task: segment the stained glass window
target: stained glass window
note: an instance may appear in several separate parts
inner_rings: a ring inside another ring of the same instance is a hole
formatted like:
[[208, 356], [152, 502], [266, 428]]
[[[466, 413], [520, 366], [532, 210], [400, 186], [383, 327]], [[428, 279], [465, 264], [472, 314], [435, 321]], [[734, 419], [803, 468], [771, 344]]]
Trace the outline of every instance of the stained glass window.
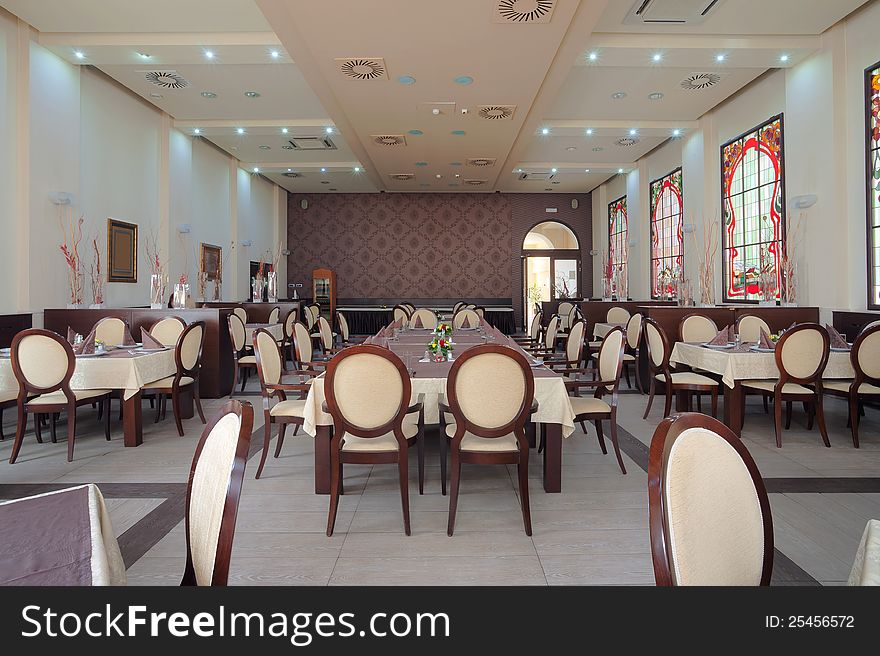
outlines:
[[651, 233], [652, 299], [665, 298], [672, 292], [672, 280], [677, 278], [683, 262], [682, 201], [682, 170], [679, 168], [650, 184], [651, 212], [650, 219]]
[[724, 301], [749, 301], [760, 300], [762, 282], [773, 296], [778, 297], [781, 286], [781, 259], [784, 251], [785, 211], [784, 201], [783, 118], [781, 114], [721, 147], [722, 179], [722, 207], [723, 223], [722, 240]]
[[867, 143], [867, 168], [868, 252], [869, 269], [868, 274], [868, 306], [872, 309], [880, 309], [880, 61], [866, 71]]
[[627, 262], [627, 232], [628, 226], [626, 202], [625, 196], [614, 201], [608, 205], [609, 262], [613, 269], [612, 274], [625, 269]]

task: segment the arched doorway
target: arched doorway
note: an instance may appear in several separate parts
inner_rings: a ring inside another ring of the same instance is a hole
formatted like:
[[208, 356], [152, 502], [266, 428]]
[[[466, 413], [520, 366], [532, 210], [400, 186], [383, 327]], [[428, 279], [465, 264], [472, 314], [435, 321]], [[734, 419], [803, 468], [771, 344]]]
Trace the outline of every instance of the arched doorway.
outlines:
[[547, 221], [536, 224], [527, 234], [522, 245], [523, 271], [523, 312], [524, 327], [529, 325], [535, 313], [535, 309], [541, 302], [567, 298], [581, 298], [581, 255], [579, 241], [574, 231], [564, 224], [556, 221]]

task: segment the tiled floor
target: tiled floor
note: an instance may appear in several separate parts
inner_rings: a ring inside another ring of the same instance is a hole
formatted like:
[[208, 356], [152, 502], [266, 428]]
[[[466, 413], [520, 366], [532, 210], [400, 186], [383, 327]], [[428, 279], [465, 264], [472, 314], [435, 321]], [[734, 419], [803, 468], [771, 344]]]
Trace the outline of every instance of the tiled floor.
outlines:
[[[257, 459], [250, 460], [240, 506], [230, 578], [232, 584], [333, 585], [360, 584], [552, 584], [653, 584], [647, 526], [646, 475], [637, 462], [626, 455], [627, 476], [620, 473], [613, 455], [601, 455], [592, 426], [586, 436], [579, 428], [564, 444], [563, 494], [543, 493], [540, 457], [535, 453], [530, 464], [530, 491], [534, 535], [523, 534], [514, 467], [470, 466], [464, 469], [455, 537], [446, 537], [448, 498], [441, 496], [436, 435], [430, 432], [425, 496], [418, 495], [414, 456], [411, 477], [412, 537], [403, 534], [396, 468], [390, 465], [345, 467], [345, 490], [333, 538], [324, 536], [329, 499], [313, 494], [312, 437], [288, 435], [281, 458], [270, 458], [261, 481], [253, 480]], [[862, 424], [862, 449], [852, 449], [843, 404], [830, 398], [826, 404], [833, 449], [822, 448], [817, 431], [807, 432], [797, 412], [792, 430], [785, 432], [781, 451], [773, 446], [772, 421], [756, 400], [749, 402], [744, 438], [771, 490], [777, 549], [794, 563], [799, 582], [844, 583], [866, 520], [880, 517], [880, 481], [880, 413], [870, 409]], [[145, 412], [144, 444], [135, 450], [122, 447], [121, 428], [114, 423], [114, 440], [105, 442], [91, 410], [83, 407], [74, 463], [65, 462], [65, 443], [38, 445], [29, 435], [17, 464], [0, 463], [0, 493], [6, 484], [95, 482], [103, 488], [128, 564], [129, 584], [178, 584], [184, 565], [184, 539], [180, 498], [201, 426], [197, 419], [185, 421], [186, 438], [177, 437], [172, 418], [152, 425], [152, 413]], [[642, 420], [645, 397], [623, 393], [619, 418], [634, 458], [644, 461], [635, 440], [648, 444], [661, 415], [656, 403], [649, 421]], [[871, 478], [874, 492], [824, 491], [820, 483], [844, 478], [849, 482]], [[0, 459], [8, 458], [12, 440], [0, 441]], [[205, 401], [207, 415], [217, 410], [223, 400]], [[798, 479], [776, 493], [775, 479]], [[252, 383], [243, 399], [260, 404]], [[125, 484], [147, 484], [135, 496]], [[14, 431], [7, 412], [6, 433]], [[261, 442], [260, 414], [255, 426]]]

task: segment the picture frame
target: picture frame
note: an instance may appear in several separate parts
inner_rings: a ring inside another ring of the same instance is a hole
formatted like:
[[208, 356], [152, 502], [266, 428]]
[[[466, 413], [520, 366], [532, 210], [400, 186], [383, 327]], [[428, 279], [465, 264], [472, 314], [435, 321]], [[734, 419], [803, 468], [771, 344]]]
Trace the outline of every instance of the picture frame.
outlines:
[[202, 242], [200, 249], [200, 271], [207, 273], [206, 279], [211, 282], [219, 278], [222, 280], [222, 247]]
[[108, 217], [107, 224], [108, 282], [137, 283], [138, 228], [138, 225], [114, 219]]

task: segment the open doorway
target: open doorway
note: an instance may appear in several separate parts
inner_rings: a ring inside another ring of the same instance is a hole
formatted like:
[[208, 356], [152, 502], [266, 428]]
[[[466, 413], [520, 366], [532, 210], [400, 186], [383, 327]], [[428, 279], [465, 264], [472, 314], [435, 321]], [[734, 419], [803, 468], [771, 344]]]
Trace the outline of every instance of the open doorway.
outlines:
[[525, 237], [522, 248], [524, 278], [523, 285], [523, 325], [527, 328], [541, 303], [545, 301], [581, 298], [581, 257], [578, 239], [572, 230], [562, 223], [550, 221], [540, 223], [533, 227]]

